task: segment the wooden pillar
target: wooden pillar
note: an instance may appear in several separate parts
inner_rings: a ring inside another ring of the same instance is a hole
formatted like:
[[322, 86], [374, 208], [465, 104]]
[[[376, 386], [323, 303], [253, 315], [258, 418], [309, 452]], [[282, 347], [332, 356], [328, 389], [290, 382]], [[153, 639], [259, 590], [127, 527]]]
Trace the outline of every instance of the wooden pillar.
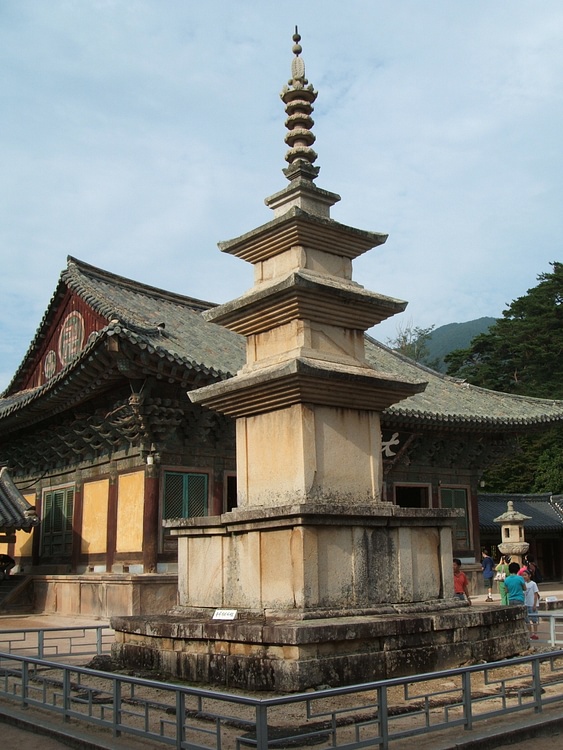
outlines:
[[160, 472], [158, 464], [147, 464], [145, 471], [144, 490], [143, 535], [142, 555], [143, 553], [143, 573], [149, 573], [156, 572], [157, 568], [158, 548], [158, 544], [160, 528], [159, 517], [159, 478]]
[[480, 530], [479, 518], [478, 499], [478, 488], [473, 482], [470, 488], [470, 496], [468, 499], [470, 508], [469, 517], [469, 522], [472, 528], [472, 537], [475, 559], [477, 563], [481, 563], [481, 553]]
[[117, 468], [113, 463], [110, 468], [108, 503], [107, 531], [106, 554], [106, 568], [107, 572], [112, 572], [116, 549], [117, 529], [117, 514], [118, 492], [118, 481]]
[[81, 476], [77, 475], [75, 482], [73, 505], [72, 534], [71, 571], [76, 574], [80, 560], [81, 554], [82, 525], [83, 523], [83, 484]]
[[221, 515], [223, 512], [224, 482], [224, 473], [222, 473], [219, 478], [214, 477], [211, 500], [211, 506], [208, 511], [208, 515]]
[[[39, 526], [35, 527], [32, 532], [33, 535], [32, 540], [32, 566], [34, 567], [40, 564], [41, 527], [42, 527], [40, 522]], [[42, 512], [43, 498], [41, 489], [39, 489], [36, 494], [36, 499], [35, 506], [37, 515], [40, 520], [42, 520]]]

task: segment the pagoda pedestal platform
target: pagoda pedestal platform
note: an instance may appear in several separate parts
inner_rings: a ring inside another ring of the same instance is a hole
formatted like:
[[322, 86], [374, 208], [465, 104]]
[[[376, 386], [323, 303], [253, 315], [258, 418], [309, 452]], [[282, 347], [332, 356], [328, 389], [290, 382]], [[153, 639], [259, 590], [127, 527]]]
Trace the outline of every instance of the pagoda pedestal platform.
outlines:
[[[112, 617], [111, 623], [116, 632], [115, 657], [127, 666], [156, 670], [190, 681], [230, 688], [291, 692], [327, 685], [338, 686], [459, 666], [468, 662], [499, 659], [517, 654], [530, 645], [522, 607], [471, 607], [453, 598], [451, 528], [457, 511], [401, 508], [384, 502], [368, 507], [300, 503], [291, 506], [237, 510], [216, 518], [185, 519], [169, 522], [179, 541], [179, 605], [163, 616]], [[237, 610], [233, 621], [212, 619], [216, 609]]]
[[211, 614], [188, 612], [158, 616], [112, 617], [112, 626], [116, 631], [116, 642], [113, 648], [114, 658], [131, 668], [155, 670], [190, 682], [255, 691], [298, 692], [323, 686], [336, 687], [457, 667], [464, 664], [495, 660], [516, 655], [529, 648], [529, 638], [522, 607], [470, 607], [454, 601], [447, 604], [442, 601], [413, 606], [411, 610], [316, 619], [275, 621], [267, 618], [242, 617], [236, 621], [220, 622], [211, 619]]

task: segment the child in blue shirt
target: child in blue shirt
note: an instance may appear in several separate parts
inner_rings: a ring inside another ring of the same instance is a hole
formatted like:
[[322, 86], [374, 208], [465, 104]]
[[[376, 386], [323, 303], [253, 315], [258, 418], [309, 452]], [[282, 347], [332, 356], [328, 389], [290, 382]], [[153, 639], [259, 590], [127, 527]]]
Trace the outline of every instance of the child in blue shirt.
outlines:
[[525, 601], [525, 597], [526, 585], [523, 578], [518, 575], [519, 567], [518, 563], [514, 562], [509, 564], [509, 575], [506, 577], [504, 582], [507, 590], [509, 604], [519, 604], [524, 605]]

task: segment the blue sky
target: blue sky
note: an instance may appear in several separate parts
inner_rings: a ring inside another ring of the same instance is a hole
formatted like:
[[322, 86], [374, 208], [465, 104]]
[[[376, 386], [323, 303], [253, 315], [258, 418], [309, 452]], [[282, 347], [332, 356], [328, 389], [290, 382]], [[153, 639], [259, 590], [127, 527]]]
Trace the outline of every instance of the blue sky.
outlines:
[[134, 279], [202, 299], [224, 303], [252, 286], [252, 267], [217, 250], [217, 243], [237, 236], [272, 218], [262, 199], [284, 187], [284, 110], [278, 94], [289, 77], [293, 28], [299, 24], [308, 79], [319, 92], [314, 113], [319, 186], [343, 196], [331, 213], [338, 222], [389, 234], [388, 242], [354, 262], [354, 278], [368, 289], [410, 301], [407, 311], [371, 331], [384, 342], [395, 335], [399, 325], [429, 326], [499, 315], [513, 299], [524, 294], [560, 255], [563, 226], [563, 5], [560, 0], [392, 0], [319, 0], [295, 5], [264, 0], [68, 0], [0, 0], [0, 258], [0, 389], [6, 386], [26, 352], [69, 255]]

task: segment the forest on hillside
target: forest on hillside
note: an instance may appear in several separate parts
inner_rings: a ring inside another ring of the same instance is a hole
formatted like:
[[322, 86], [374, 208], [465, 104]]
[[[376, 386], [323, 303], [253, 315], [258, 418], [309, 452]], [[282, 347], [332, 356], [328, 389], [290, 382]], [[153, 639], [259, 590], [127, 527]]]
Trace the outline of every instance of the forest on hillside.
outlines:
[[[442, 356], [447, 374], [461, 378], [472, 384], [493, 390], [533, 397], [563, 399], [563, 264], [553, 261], [551, 271], [542, 273], [537, 278], [538, 284], [510, 304], [498, 320], [486, 318], [470, 322], [484, 324], [483, 332], [471, 338], [469, 345], [463, 345], [440, 356], [431, 345], [434, 327], [424, 329], [410, 326], [399, 332], [396, 338], [387, 342], [391, 347], [428, 366], [439, 369]], [[488, 492], [533, 493], [544, 492], [563, 494], [563, 427], [553, 427], [547, 430], [519, 437], [516, 450], [485, 473], [483, 479]]]
[[444, 357], [453, 351], [467, 348], [475, 337], [487, 331], [497, 320], [492, 317], [482, 317], [473, 320], [460, 323], [456, 322], [444, 325], [437, 328], [433, 326], [426, 328], [417, 327], [410, 321], [398, 327], [395, 336], [386, 340], [386, 344], [391, 348], [426, 366], [445, 374], [447, 367]]
[[[445, 357], [448, 374], [462, 378], [471, 383], [488, 389], [535, 397], [563, 399], [563, 263], [553, 262], [551, 271], [538, 275], [538, 284], [521, 297], [513, 301], [488, 331], [475, 337], [469, 347], [451, 352]], [[553, 428], [519, 438], [516, 451], [488, 471], [483, 478], [488, 492], [534, 493], [538, 492], [563, 493], [563, 427]]]

